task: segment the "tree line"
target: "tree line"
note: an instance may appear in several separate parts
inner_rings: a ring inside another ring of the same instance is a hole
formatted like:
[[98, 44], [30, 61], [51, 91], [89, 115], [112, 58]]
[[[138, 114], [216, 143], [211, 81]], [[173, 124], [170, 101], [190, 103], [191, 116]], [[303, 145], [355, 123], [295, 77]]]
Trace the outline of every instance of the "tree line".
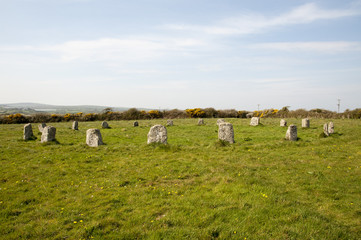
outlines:
[[115, 120], [139, 120], [162, 119], [191, 118], [248, 118], [252, 117], [271, 118], [338, 118], [361, 119], [361, 109], [347, 110], [342, 113], [333, 112], [328, 110], [318, 109], [307, 110], [303, 109], [291, 110], [287, 106], [280, 109], [266, 109], [258, 111], [238, 111], [234, 109], [222, 110], [217, 110], [213, 108], [197, 108], [182, 110], [175, 109], [169, 110], [155, 110], [145, 111], [132, 108], [122, 112], [115, 112], [110, 108], [106, 108], [100, 113], [82, 113], [82, 112], [71, 114], [49, 114], [41, 113], [29, 115], [19, 114], [21, 113], [0, 116], [0, 124], [27, 123], [55, 122], [78, 121], [92, 121]]

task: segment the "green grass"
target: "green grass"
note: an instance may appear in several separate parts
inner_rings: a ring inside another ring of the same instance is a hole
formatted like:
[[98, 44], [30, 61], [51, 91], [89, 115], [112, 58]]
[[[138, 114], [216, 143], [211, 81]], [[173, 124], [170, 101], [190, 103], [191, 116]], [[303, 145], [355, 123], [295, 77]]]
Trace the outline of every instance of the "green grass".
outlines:
[[262, 119], [263, 126], [249, 127], [249, 119], [226, 119], [234, 125], [236, 144], [224, 144], [217, 141], [217, 130], [216, 119], [205, 119], [206, 126], [197, 126], [197, 119], [174, 120], [175, 126], [168, 127], [168, 145], [146, 145], [147, 134], [151, 126], [158, 123], [165, 124], [167, 120], [139, 121], [140, 127], [132, 127], [133, 121], [110, 121], [111, 129], [101, 129], [104, 145], [97, 148], [88, 147], [85, 143], [85, 133], [87, 129], [100, 127], [101, 122], [79, 122], [79, 131], [71, 131], [71, 123], [52, 123], [57, 129], [57, 143], [41, 144], [36, 124], [32, 124], [37, 140], [22, 141], [23, 125], [0, 125], [0, 239], [246, 239], [361, 239], [361, 122], [357, 120], [334, 120], [336, 133], [329, 138], [320, 138], [323, 124], [331, 120], [313, 118], [310, 129], [301, 129], [301, 119], [288, 119], [288, 124], [297, 124], [299, 141], [291, 142], [283, 140], [287, 129], [279, 126], [279, 119]]

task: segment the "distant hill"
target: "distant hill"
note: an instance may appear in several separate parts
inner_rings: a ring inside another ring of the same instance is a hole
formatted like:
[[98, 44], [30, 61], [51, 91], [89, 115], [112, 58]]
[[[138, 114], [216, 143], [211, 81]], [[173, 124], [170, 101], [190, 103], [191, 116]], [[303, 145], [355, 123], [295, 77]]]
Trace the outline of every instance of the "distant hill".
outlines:
[[0, 104], [0, 114], [12, 114], [16, 113], [27, 114], [46, 113], [55, 114], [76, 113], [80, 112], [87, 113], [98, 113], [102, 111], [107, 108], [111, 108], [115, 111], [124, 111], [130, 109], [127, 107], [113, 107], [107, 106], [85, 105], [68, 106], [58, 105], [52, 105], [36, 103], [12, 103], [8, 104]]

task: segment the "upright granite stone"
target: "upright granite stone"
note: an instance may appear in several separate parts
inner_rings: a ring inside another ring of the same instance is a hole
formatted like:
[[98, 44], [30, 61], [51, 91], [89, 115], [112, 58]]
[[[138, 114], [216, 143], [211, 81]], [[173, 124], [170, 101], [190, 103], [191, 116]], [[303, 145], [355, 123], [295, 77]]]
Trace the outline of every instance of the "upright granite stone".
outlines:
[[42, 123], [38, 125], [39, 132], [42, 132], [45, 127], [46, 127], [46, 123]]
[[78, 121], [73, 121], [72, 128], [74, 130], [78, 130]]
[[167, 126], [173, 126], [173, 120], [167, 120]]
[[86, 133], [86, 144], [91, 147], [98, 147], [99, 145], [103, 145], [103, 143], [101, 133], [99, 129], [88, 129]]
[[234, 143], [234, 134], [233, 125], [231, 123], [225, 122], [219, 124], [218, 135], [218, 139], [222, 141], [225, 141], [230, 143]]
[[333, 134], [334, 132], [334, 123], [333, 122], [329, 122], [328, 127], [328, 132], [329, 134]]
[[246, 118], [252, 118], [253, 117], [253, 113], [247, 113], [246, 116]]
[[56, 137], [55, 139], [56, 132], [56, 128], [51, 126], [47, 126], [45, 127], [44, 128], [42, 132], [41, 139], [42, 144], [43, 143], [46, 142], [55, 141]]
[[204, 125], [204, 120], [202, 119], [198, 119], [198, 125]]
[[32, 129], [32, 125], [29, 123], [25, 125], [24, 126], [23, 135], [23, 139], [26, 140], [32, 139], [34, 137]]
[[281, 119], [280, 122], [280, 126], [282, 127], [286, 127], [287, 125], [287, 121], [285, 119]]
[[258, 126], [260, 123], [260, 118], [258, 117], [252, 117], [251, 120], [250, 125], [253, 126]]
[[107, 122], [105, 121], [103, 121], [101, 125], [102, 128], [105, 129], [110, 128]]
[[217, 122], [218, 127], [221, 123], [225, 123], [225, 120], [223, 119], [218, 119]]
[[302, 128], [309, 128], [310, 126], [310, 120], [307, 118], [303, 119], [302, 120]]
[[329, 136], [330, 135], [329, 132], [328, 125], [326, 122], [323, 126], [323, 131], [325, 135], [325, 136]]
[[138, 127], [139, 125], [139, 124], [136, 120], [133, 124], [134, 127]]
[[295, 141], [297, 141], [297, 129], [296, 125], [293, 125], [293, 124], [289, 126], [287, 131], [286, 134], [286, 140]]
[[167, 143], [167, 128], [162, 125], [156, 125], [152, 127], [151, 127], [149, 132], [147, 136], [148, 137], [147, 144], [156, 143], [168, 144]]

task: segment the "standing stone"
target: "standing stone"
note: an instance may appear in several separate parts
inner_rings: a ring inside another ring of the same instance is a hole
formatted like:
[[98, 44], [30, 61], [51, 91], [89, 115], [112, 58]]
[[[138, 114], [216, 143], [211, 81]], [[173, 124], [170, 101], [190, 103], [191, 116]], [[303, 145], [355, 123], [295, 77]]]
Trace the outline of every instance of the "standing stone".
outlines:
[[326, 136], [327, 136], [331, 135], [329, 133], [328, 125], [326, 122], [323, 126], [323, 131]]
[[152, 127], [151, 127], [149, 132], [147, 136], [148, 137], [147, 144], [156, 143], [168, 144], [167, 143], [167, 131], [166, 127], [165, 127], [161, 125], [156, 125]]
[[204, 125], [204, 120], [202, 119], [198, 119], [198, 125]]
[[286, 140], [295, 141], [297, 141], [297, 129], [296, 125], [293, 125], [293, 124], [289, 126], [287, 131], [286, 134]]
[[167, 120], [167, 126], [173, 126], [173, 120]]
[[287, 121], [285, 119], [281, 119], [280, 122], [280, 126], [282, 127], [286, 127], [287, 125]]
[[328, 132], [329, 134], [333, 134], [334, 132], [334, 123], [333, 122], [329, 122], [328, 127]]
[[78, 121], [73, 121], [72, 128], [74, 130], [78, 130]]
[[101, 133], [99, 129], [88, 129], [86, 133], [86, 144], [91, 147], [98, 147], [99, 145], [103, 145], [103, 143]]
[[102, 128], [105, 129], [110, 128], [107, 122], [105, 121], [103, 121], [101, 125]]
[[303, 119], [302, 120], [302, 128], [309, 128], [310, 126], [310, 120], [307, 118]]
[[234, 143], [234, 136], [233, 125], [231, 123], [225, 122], [219, 124], [218, 135], [218, 139], [224, 141], [231, 143]]
[[252, 118], [253, 117], [253, 113], [247, 113], [246, 116], [246, 118]]
[[223, 119], [218, 119], [217, 122], [218, 127], [221, 123], [225, 123], [225, 120]]
[[139, 125], [139, 124], [136, 120], [133, 124], [134, 127], [138, 127]]
[[33, 134], [32, 127], [30, 123], [29, 123], [25, 125], [24, 124], [23, 138], [24, 140], [28, 140], [33, 138], [34, 135]]
[[46, 123], [42, 123], [38, 125], [39, 132], [42, 132], [45, 127], [46, 127]]
[[42, 132], [41, 139], [41, 141], [42, 143], [46, 142], [55, 141], [56, 129], [56, 128], [51, 126], [47, 126], [45, 127], [44, 128]]
[[253, 126], [258, 126], [260, 123], [260, 118], [258, 117], [252, 117], [251, 120], [250, 125]]

